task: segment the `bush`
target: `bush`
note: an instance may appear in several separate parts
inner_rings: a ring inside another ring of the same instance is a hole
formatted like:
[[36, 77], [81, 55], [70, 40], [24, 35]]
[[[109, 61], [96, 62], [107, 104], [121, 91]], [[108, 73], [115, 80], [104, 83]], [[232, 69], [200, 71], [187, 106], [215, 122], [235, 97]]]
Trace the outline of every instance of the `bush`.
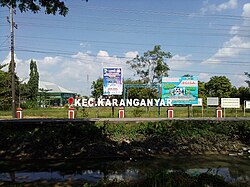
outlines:
[[136, 107], [133, 111], [133, 116], [136, 117], [141, 117], [144, 112], [144, 110], [139, 107]]

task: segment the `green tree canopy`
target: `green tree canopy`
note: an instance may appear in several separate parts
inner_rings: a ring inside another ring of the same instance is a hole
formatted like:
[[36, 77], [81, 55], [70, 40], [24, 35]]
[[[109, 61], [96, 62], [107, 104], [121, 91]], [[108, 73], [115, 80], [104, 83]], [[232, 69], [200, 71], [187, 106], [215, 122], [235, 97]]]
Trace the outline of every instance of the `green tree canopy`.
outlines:
[[135, 87], [133, 88], [127, 88], [127, 90], [126, 97], [130, 99], [149, 99], [149, 98], [153, 99], [157, 99], [158, 95], [157, 90], [157, 88], [150, 88], [152, 87], [144, 88], [136, 88], [136, 85], [139, 85], [144, 84], [139, 80], [134, 80], [128, 79], [123, 82], [126, 84], [130, 84], [130, 85], [132, 84], [133, 85], [134, 83]]
[[[57, 12], [61, 15], [66, 16], [68, 12], [69, 8], [65, 5], [64, 1], [58, 0], [0, 0], [0, 5], [3, 7], [7, 6], [15, 8], [18, 7], [21, 12], [23, 12], [30, 11], [34, 13], [38, 13], [41, 9], [42, 7], [45, 8], [45, 13], [48, 14], [54, 14], [54, 16]], [[88, 0], [86, 0], [87, 3]]]
[[245, 73], [245, 74], [247, 77], [249, 79], [244, 81], [248, 84], [249, 89], [250, 87], [250, 73], [246, 72]]
[[32, 101], [36, 102], [37, 100], [38, 95], [39, 79], [39, 75], [36, 63], [35, 61], [31, 60], [30, 65], [30, 69], [29, 80], [27, 85], [28, 85], [29, 94], [28, 98]]
[[1, 70], [4, 66], [2, 66], [0, 65], [0, 110], [2, 110], [9, 109], [11, 106], [11, 101], [10, 103], [11, 97], [9, 95], [10, 89], [9, 91], [9, 86], [7, 86], [8, 80], [7, 81], [8, 77], [8, 73], [3, 71], [4, 70]]
[[[2, 68], [8, 65], [0, 65], [0, 109], [3, 110], [7, 110], [11, 108], [12, 100], [11, 83], [11, 63], [9, 63], [8, 72], [3, 71]], [[15, 93], [15, 97], [17, 98], [19, 94], [19, 79], [17, 75], [15, 73], [15, 83], [16, 89], [15, 87], [16, 92]]]
[[[131, 99], [135, 99], [135, 98], [139, 99], [156, 98], [157, 98], [157, 89], [151, 88], [130, 88], [128, 89], [127, 90], [127, 98]], [[103, 94], [103, 78], [98, 78], [95, 82], [94, 80], [91, 86], [92, 92], [91, 91], [92, 97], [97, 98], [101, 97]], [[144, 84], [139, 80], [134, 80], [128, 79], [124, 81], [124, 84]], [[120, 95], [114, 95], [116, 96], [112, 96], [112, 98], [120, 99], [124, 96]]]
[[204, 101], [206, 105], [206, 91], [205, 84], [207, 83], [199, 81], [198, 82], [198, 97], [203, 99], [203, 103]]
[[248, 87], [246, 87], [242, 86], [238, 88], [234, 87], [233, 87], [231, 95], [231, 97], [240, 98], [240, 101], [242, 105], [244, 102], [244, 100], [249, 100], [250, 96], [250, 88]]
[[152, 84], [156, 82], [160, 82], [162, 76], [168, 76], [168, 72], [169, 68], [167, 64], [165, 62], [165, 58], [171, 58], [172, 56], [170, 52], [166, 52], [161, 50], [161, 46], [160, 45], [156, 45], [153, 50], [145, 52], [143, 56], [138, 55], [133, 59], [127, 62], [130, 66], [135, 72], [135, 75], [138, 75], [143, 83], [148, 83]]
[[232, 90], [232, 85], [229, 79], [225, 76], [212, 76], [209, 81], [205, 84], [205, 88], [207, 92], [207, 96], [215, 97], [219, 97], [221, 98], [226, 97], [230, 97]]
[[92, 82], [91, 89], [92, 89], [91, 93], [93, 97], [97, 99], [98, 98], [102, 95], [103, 95], [103, 78], [98, 78], [97, 80]]

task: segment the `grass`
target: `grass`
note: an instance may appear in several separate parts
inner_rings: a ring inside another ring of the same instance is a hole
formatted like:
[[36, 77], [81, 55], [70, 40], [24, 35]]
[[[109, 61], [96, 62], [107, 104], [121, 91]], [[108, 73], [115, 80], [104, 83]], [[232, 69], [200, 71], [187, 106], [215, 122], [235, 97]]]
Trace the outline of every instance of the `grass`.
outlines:
[[[68, 108], [35, 108], [31, 109], [23, 109], [23, 118], [68, 118]], [[112, 118], [112, 111], [111, 107], [101, 107], [99, 108], [83, 108], [85, 109], [80, 108], [75, 110], [75, 118]], [[158, 118], [158, 107], [149, 107], [151, 108], [141, 107], [138, 108], [134, 107], [129, 107], [125, 109], [125, 117], [130, 118], [138, 117], [145, 118]], [[188, 118], [188, 107], [174, 107], [174, 118]], [[243, 117], [244, 115], [242, 109], [226, 109], [226, 117]], [[189, 117], [202, 117], [202, 107], [189, 107]], [[216, 107], [203, 108], [203, 117], [216, 117]], [[7, 119], [11, 118], [11, 111], [0, 111], [0, 119]], [[167, 107], [160, 107], [160, 115], [159, 117], [163, 118], [167, 118]], [[114, 107], [114, 117], [117, 118], [118, 114], [119, 107]], [[246, 117], [250, 117], [250, 110], [246, 110]], [[224, 117], [224, 110], [223, 115]]]

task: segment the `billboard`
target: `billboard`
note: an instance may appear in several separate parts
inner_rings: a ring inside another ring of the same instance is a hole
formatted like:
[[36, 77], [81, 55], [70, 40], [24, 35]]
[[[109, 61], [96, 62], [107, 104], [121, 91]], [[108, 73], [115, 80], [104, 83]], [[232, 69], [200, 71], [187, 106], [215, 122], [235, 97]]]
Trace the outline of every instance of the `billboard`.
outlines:
[[122, 95], [123, 87], [123, 81], [122, 72], [122, 68], [113, 67], [115, 68], [108, 67], [110, 68], [103, 68], [103, 95]]
[[221, 98], [221, 107], [224, 108], [240, 108], [240, 98]]
[[183, 77], [175, 78], [163, 77], [162, 80], [162, 98], [166, 100], [167, 99], [171, 99], [173, 105], [174, 104], [198, 104], [198, 81], [197, 77]]
[[245, 101], [245, 107], [246, 109], [250, 109], [250, 101]]
[[207, 97], [207, 106], [218, 106], [219, 104], [219, 98], [217, 97]]
[[198, 98], [198, 104], [192, 104], [192, 106], [202, 106], [203, 102], [203, 99], [202, 98]]

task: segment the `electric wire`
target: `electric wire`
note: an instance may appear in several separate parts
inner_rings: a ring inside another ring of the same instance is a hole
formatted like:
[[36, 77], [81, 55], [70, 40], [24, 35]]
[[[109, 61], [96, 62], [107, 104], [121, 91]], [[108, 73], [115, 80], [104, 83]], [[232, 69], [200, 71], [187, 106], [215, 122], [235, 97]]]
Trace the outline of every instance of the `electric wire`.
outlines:
[[[124, 42], [106, 41], [88, 40], [77, 39], [69, 38], [62, 38], [50, 37], [32, 36], [18, 35], [17, 38], [34, 39], [49, 40], [66, 41], [71, 41], [84, 42], [99, 43], [124, 45], [133, 45], [137, 46], [150, 45], [154, 45], [156, 44], [150, 43], [142, 43], [128, 42]], [[218, 47], [206, 45], [178, 45], [163, 43], [160, 45], [165, 45], [175, 47], [179, 47], [196, 48], [208, 48], [217, 49]], [[250, 47], [234, 47], [218, 46], [221, 47], [231, 49], [250, 49]]]

